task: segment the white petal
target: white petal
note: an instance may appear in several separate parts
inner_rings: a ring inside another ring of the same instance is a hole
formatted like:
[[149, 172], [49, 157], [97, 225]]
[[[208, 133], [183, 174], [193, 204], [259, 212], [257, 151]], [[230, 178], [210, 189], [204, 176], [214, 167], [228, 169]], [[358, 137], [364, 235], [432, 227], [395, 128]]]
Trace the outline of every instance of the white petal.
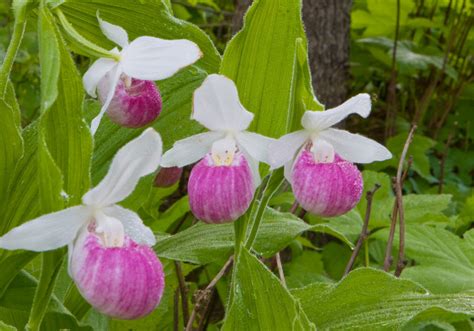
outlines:
[[291, 178], [293, 166], [296, 159], [296, 158], [290, 160], [284, 164], [284, 176], [289, 183], [292, 184], [292, 178]]
[[194, 93], [192, 119], [196, 120], [211, 131], [242, 131], [248, 128], [254, 116], [251, 112], [247, 111], [240, 102], [236, 86], [232, 80], [224, 76], [215, 74], [211, 74], [205, 79], [203, 83]]
[[44, 215], [40, 217], [25, 223], [13, 229], [0, 238], [0, 248], [11, 250], [22, 249], [40, 252], [51, 250], [67, 245], [73, 241], [76, 236], [79, 229], [88, 222], [91, 212], [86, 206], [76, 206], [60, 211]]
[[120, 65], [118, 65], [111, 71], [110, 75], [111, 79], [109, 83], [109, 91], [106, 100], [102, 106], [100, 111], [98, 115], [92, 120], [90, 129], [93, 136], [95, 134], [100, 124], [102, 118], [104, 114], [111, 102], [115, 93], [115, 90], [120, 78], [121, 72], [122, 74]]
[[97, 11], [97, 18], [99, 22], [100, 27], [103, 33], [107, 38], [123, 48], [127, 46], [128, 44], [128, 35], [126, 31], [121, 27], [110, 23], [103, 20], [99, 17], [99, 13]]
[[279, 168], [287, 163], [294, 158], [296, 154], [304, 143], [310, 138], [310, 134], [306, 130], [301, 130], [283, 136], [269, 145], [269, 158], [270, 164], [273, 169]]
[[323, 131], [320, 133], [320, 137], [327, 141], [333, 146], [336, 153], [346, 160], [356, 163], [370, 163], [374, 161], [381, 161], [392, 158], [392, 155], [386, 147], [373, 140], [357, 134], [353, 134], [344, 130], [335, 129], [331, 128]]
[[269, 145], [277, 140], [263, 136], [259, 134], [251, 132], [241, 132], [236, 135], [236, 139], [240, 147], [245, 148], [249, 155], [256, 160], [269, 164], [270, 164], [269, 157]]
[[174, 143], [173, 147], [164, 154], [162, 159], [161, 166], [164, 167], [175, 167], [173, 166], [182, 167], [194, 163], [202, 158], [211, 151], [212, 144], [218, 140], [224, 138], [225, 134], [220, 132], [207, 132], [195, 135], [176, 142]]
[[117, 63], [112, 59], [104, 58], [100, 58], [94, 62], [89, 68], [86, 72], [83, 77], [83, 84], [86, 91], [90, 96], [96, 98], [96, 93], [97, 85], [99, 84], [100, 80], [104, 78], [108, 72], [110, 72]]
[[181, 69], [196, 62], [202, 55], [200, 49], [194, 42], [187, 40], [168, 40], [152, 37], [145, 36], [137, 38], [133, 41], [122, 51], [121, 62], [125, 73], [129, 76], [137, 79], [148, 80], [161, 80], [171, 76]]
[[301, 124], [305, 129], [312, 130], [323, 130], [337, 124], [351, 114], [355, 113], [365, 118], [370, 114], [371, 108], [371, 102], [369, 94], [362, 93], [364, 94], [359, 94], [351, 98], [342, 104], [334, 108], [323, 111], [306, 111], [302, 118]]
[[156, 243], [156, 239], [151, 229], [144, 225], [143, 222], [138, 215], [134, 212], [117, 205], [115, 205], [104, 209], [104, 213], [108, 216], [119, 220], [124, 226], [125, 234], [129, 236], [132, 240], [141, 245], [145, 245], [152, 246]]
[[114, 204], [123, 200], [131, 193], [132, 193], [140, 178], [151, 173], [156, 170], [161, 161], [162, 145], [162, 141], [160, 136], [153, 128], [148, 128], [138, 137], [128, 143], [119, 150], [113, 159], [111, 165], [107, 174], [104, 178], [98, 185], [83, 196], [83, 203], [87, 205], [100, 206], [106, 206]]
[[259, 169], [259, 162], [255, 159], [249, 155], [248, 151], [244, 148], [241, 148], [241, 151], [244, 155], [249, 165], [250, 169], [251, 170], [254, 183], [254, 188], [256, 189], [261, 183], [261, 179]]

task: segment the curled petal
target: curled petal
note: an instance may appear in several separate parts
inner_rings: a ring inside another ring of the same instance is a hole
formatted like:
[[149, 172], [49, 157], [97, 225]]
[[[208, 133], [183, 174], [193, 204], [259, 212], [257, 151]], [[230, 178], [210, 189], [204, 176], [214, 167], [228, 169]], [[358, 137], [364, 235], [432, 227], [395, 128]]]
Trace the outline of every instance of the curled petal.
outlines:
[[72, 242], [76, 236], [79, 229], [90, 220], [90, 211], [87, 207], [81, 206], [76, 206], [57, 212], [47, 214], [23, 224], [13, 229], [0, 238], [0, 248], [11, 250], [22, 249], [40, 252], [56, 249]]
[[275, 141], [275, 139], [263, 136], [259, 134], [251, 132], [241, 132], [236, 135], [236, 139], [239, 145], [245, 149], [250, 156], [254, 159], [265, 163], [270, 164], [268, 152], [270, 144]]
[[104, 178], [98, 185], [83, 196], [83, 201], [85, 205], [102, 206], [108, 206], [121, 201], [127, 197], [134, 189], [140, 178], [151, 173], [156, 170], [161, 160], [162, 146], [162, 141], [160, 136], [153, 128], [148, 128], [138, 137], [128, 143], [119, 150], [112, 161], [111, 165], [107, 174]]
[[97, 13], [97, 18], [99, 22], [99, 25], [103, 33], [107, 38], [123, 48], [127, 46], [128, 44], [128, 35], [126, 31], [121, 27], [110, 23], [103, 20], [99, 17], [99, 13]]
[[175, 167], [173, 166], [182, 167], [193, 163], [204, 157], [211, 149], [213, 143], [218, 140], [224, 138], [225, 133], [215, 132], [207, 132], [195, 135], [176, 142], [171, 149], [164, 154], [161, 166], [166, 167]]
[[323, 111], [306, 111], [302, 118], [301, 122], [303, 127], [308, 130], [316, 130], [318, 131], [326, 129], [338, 123], [351, 114], [356, 113], [365, 118], [370, 114], [371, 108], [371, 102], [370, 97], [367, 93], [362, 93], [351, 98], [342, 104], [334, 108]]
[[305, 141], [309, 139], [309, 133], [304, 130], [300, 130], [283, 136], [277, 140], [271, 143], [269, 147], [269, 159], [271, 167], [274, 169], [278, 168], [286, 164], [291, 160], [293, 160], [296, 154], [303, 145]]
[[194, 98], [192, 119], [194, 119], [210, 130], [213, 131], [242, 131], [248, 128], [254, 116], [251, 112], [247, 111], [240, 102], [237, 89], [233, 81], [223, 75], [211, 74], [205, 79], [203, 83], [194, 93]]
[[114, 60], [106, 58], [100, 58], [94, 62], [86, 72], [83, 77], [83, 84], [86, 91], [91, 97], [96, 97], [96, 90], [100, 81], [112, 70], [117, 63]]
[[392, 155], [386, 147], [373, 140], [357, 134], [353, 134], [344, 130], [336, 129], [331, 128], [323, 131], [320, 133], [320, 137], [327, 141], [333, 146], [336, 153], [340, 155], [344, 159], [356, 163], [368, 163], [390, 159]]
[[146, 36], [135, 39], [122, 52], [121, 62], [125, 73], [129, 76], [137, 79], [148, 80], [161, 80], [171, 76], [181, 69], [196, 62], [202, 55], [200, 49], [194, 42], [187, 40], [167, 40]]
[[92, 120], [90, 129], [93, 135], [94, 135], [98, 128], [101, 120], [105, 112], [108, 108], [112, 100], [121, 75], [121, 69], [120, 65], [116, 65], [110, 72], [111, 81], [110, 79], [109, 84], [108, 94], [104, 102], [98, 115]]
[[156, 243], [156, 239], [151, 229], [144, 225], [140, 217], [134, 212], [130, 210], [117, 205], [115, 205], [104, 209], [104, 213], [108, 216], [112, 217], [120, 221], [124, 227], [125, 233], [128, 236], [139, 245], [143, 245], [152, 246]]

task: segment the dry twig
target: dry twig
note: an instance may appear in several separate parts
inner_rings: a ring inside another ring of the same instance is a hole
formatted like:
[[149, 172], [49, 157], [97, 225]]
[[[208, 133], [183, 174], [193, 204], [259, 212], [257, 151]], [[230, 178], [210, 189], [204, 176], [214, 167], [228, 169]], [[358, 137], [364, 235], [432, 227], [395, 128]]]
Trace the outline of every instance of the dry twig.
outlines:
[[204, 290], [200, 291], [199, 292], [196, 297], [196, 302], [193, 309], [190, 317], [186, 325], [185, 331], [191, 331], [194, 321], [196, 318], [198, 310], [200, 310], [205, 307], [204, 311], [207, 311], [207, 307], [211, 301], [212, 295], [214, 288], [219, 280], [226, 274], [233, 262], [233, 256], [231, 256], [222, 268], [218, 273], [207, 286]]
[[364, 243], [368, 238], [369, 234], [368, 227], [370, 219], [371, 209], [372, 205], [373, 197], [375, 193], [381, 186], [380, 184], [375, 184], [374, 188], [366, 193], [367, 206], [366, 209], [365, 217], [361, 233], [352, 254], [350, 259], [345, 269], [344, 275], [346, 275], [350, 272], [359, 253], [361, 248]]

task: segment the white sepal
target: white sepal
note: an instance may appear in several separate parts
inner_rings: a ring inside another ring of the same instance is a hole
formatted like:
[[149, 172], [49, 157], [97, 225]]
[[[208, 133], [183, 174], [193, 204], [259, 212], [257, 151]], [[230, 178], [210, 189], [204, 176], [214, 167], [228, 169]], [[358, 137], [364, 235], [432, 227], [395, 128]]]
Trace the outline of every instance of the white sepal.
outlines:
[[83, 77], [83, 84], [86, 91], [91, 97], [96, 97], [96, 93], [97, 87], [100, 81], [113, 69], [117, 62], [112, 59], [106, 58], [100, 58], [94, 62], [89, 68], [86, 72]]
[[211, 74], [206, 78], [201, 86], [195, 90], [193, 100], [193, 109], [192, 118], [200, 123], [211, 131], [243, 131], [247, 129], [253, 119], [254, 115], [250, 112], [246, 110], [240, 102], [237, 89], [233, 81], [223, 75]]
[[161, 161], [162, 145], [162, 141], [160, 135], [152, 128], [148, 128], [138, 137], [128, 143], [119, 150], [114, 157], [108, 172], [104, 178], [96, 187], [92, 189], [83, 196], [83, 204], [102, 207], [111, 205], [121, 201], [132, 193], [140, 178], [151, 173], [156, 170]]
[[269, 147], [269, 159], [272, 170], [280, 167], [286, 164], [291, 160], [293, 160], [296, 154], [307, 140], [310, 138], [310, 134], [306, 130], [301, 130], [282, 136], [277, 140], [271, 143]]
[[133, 78], [144, 80], [161, 80], [171, 76], [181, 69], [196, 62], [202, 55], [200, 49], [194, 42], [187, 40], [166, 40], [147, 36], [143, 36], [134, 40], [122, 51], [121, 58], [124, 73]]
[[103, 33], [107, 38], [123, 48], [127, 46], [128, 44], [128, 35], [126, 31], [121, 27], [110, 23], [103, 20], [99, 17], [99, 13], [97, 11], [97, 18], [99, 22], [99, 25]]
[[72, 242], [76, 236], [79, 229], [90, 220], [91, 214], [90, 209], [84, 206], [76, 206], [64, 210], [44, 215], [40, 217], [25, 223], [13, 229], [0, 238], [0, 248], [11, 250], [22, 249], [38, 252], [52, 250], [66, 245]]
[[259, 162], [251, 156], [245, 148], [241, 147], [241, 152], [244, 156], [248, 163], [251, 171], [252, 173], [254, 188], [257, 188], [261, 183], [261, 178], [259, 170]]
[[224, 138], [225, 133], [219, 132], [207, 132], [199, 134], [175, 142], [172, 148], [166, 152], [163, 156], [161, 164], [162, 167], [175, 167], [173, 166], [182, 167], [193, 163], [204, 157], [211, 149], [211, 147], [214, 142]]
[[143, 222], [138, 215], [134, 212], [128, 209], [126, 209], [118, 205], [115, 205], [104, 209], [104, 213], [108, 216], [112, 217], [120, 221], [124, 227], [125, 233], [129, 237], [138, 244], [143, 245], [152, 246], [156, 243], [156, 239], [151, 229], [144, 225]]
[[90, 129], [92, 134], [95, 134], [100, 124], [102, 118], [109, 106], [112, 100], [115, 93], [116, 87], [119, 81], [121, 73], [121, 69], [120, 65], [116, 65], [110, 72], [110, 76], [111, 80], [108, 82], [109, 84], [108, 94], [106, 100], [102, 106], [100, 111], [98, 115], [92, 120]]
[[306, 111], [303, 116], [301, 122], [302, 125], [305, 129], [313, 131], [320, 131], [331, 127], [344, 119], [351, 114], [356, 113], [365, 118], [370, 114], [371, 108], [371, 102], [369, 94], [362, 93], [351, 98], [342, 104], [334, 108], [323, 111]]
[[258, 161], [263, 162], [269, 164], [269, 145], [276, 140], [275, 139], [263, 136], [259, 134], [251, 132], [244, 131], [236, 134], [236, 139], [239, 146], [244, 148], [252, 158]]
[[325, 140], [333, 146], [336, 153], [346, 160], [355, 163], [370, 163], [374, 161], [381, 161], [389, 159], [393, 156], [386, 147], [373, 140], [363, 136], [338, 129], [331, 128], [321, 132], [319, 136]]

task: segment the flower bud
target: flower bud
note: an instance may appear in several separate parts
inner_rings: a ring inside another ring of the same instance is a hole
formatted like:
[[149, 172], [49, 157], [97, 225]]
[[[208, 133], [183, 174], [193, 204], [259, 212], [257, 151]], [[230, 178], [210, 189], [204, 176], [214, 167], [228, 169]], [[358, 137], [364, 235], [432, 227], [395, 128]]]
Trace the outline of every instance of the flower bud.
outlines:
[[157, 174], [154, 181], [154, 185], [157, 187], [165, 188], [173, 186], [176, 183], [180, 180], [183, 171], [182, 168], [178, 167], [171, 167], [167, 168], [160, 168], [160, 169]]
[[123, 247], [105, 247], [99, 236], [92, 232], [85, 230], [75, 242], [70, 262], [70, 273], [83, 297], [98, 311], [113, 318], [124, 319], [136, 319], [151, 313], [160, 302], [164, 287], [164, 275], [161, 263], [151, 248], [145, 245], [139, 245], [125, 235]]
[[323, 163], [319, 163], [315, 161], [312, 153], [305, 149], [298, 157], [293, 166], [292, 173], [292, 186], [295, 197], [298, 202], [305, 210], [319, 216], [329, 217], [341, 215], [351, 210], [359, 202], [363, 189], [363, 183], [361, 174], [357, 167], [351, 163], [342, 159], [336, 154], [332, 162]]
[[[162, 99], [158, 89], [153, 81], [140, 80], [136, 79], [124, 78], [119, 81], [116, 87], [114, 95], [107, 111], [109, 118], [115, 123], [122, 126], [130, 128], [137, 128], [142, 127], [154, 121], [160, 114], [162, 107]], [[110, 87], [110, 82], [107, 75], [98, 85], [98, 95], [103, 105], [106, 101]]]
[[191, 172], [188, 184], [188, 191], [191, 210], [198, 219], [208, 223], [222, 223], [234, 221], [246, 212], [252, 200], [254, 192], [254, 185], [251, 170], [247, 161], [241, 153], [237, 152], [228, 163], [222, 163], [210, 154], [207, 154], [199, 163], [195, 165]]

